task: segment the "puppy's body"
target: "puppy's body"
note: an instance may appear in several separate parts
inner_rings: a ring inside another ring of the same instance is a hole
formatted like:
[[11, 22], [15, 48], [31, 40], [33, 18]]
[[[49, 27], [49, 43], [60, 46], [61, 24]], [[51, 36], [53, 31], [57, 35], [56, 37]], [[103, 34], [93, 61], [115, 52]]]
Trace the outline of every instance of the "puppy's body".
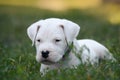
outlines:
[[[51, 19], [41, 20], [33, 24], [28, 28], [27, 32], [30, 39], [32, 40], [33, 44], [35, 44], [36, 48], [36, 52], [37, 52], [36, 56], [36, 60], [41, 63], [40, 73], [45, 73], [45, 71], [53, 69], [64, 68], [71, 68], [76, 67], [80, 64], [82, 63], [85, 64], [85, 63], [87, 64], [91, 63], [93, 65], [100, 62], [98, 61], [101, 59], [111, 60], [113, 61], [115, 60], [111, 53], [109, 52], [107, 48], [106, 48], [101, 44], [93, 40], [86, 39], [82, 40], [76, 40], [76, 38], [79, 32], [80, 26], [70, 21], [64, 19], [50, 18]], [[72, 45], [73, 47], [70, 46]]]

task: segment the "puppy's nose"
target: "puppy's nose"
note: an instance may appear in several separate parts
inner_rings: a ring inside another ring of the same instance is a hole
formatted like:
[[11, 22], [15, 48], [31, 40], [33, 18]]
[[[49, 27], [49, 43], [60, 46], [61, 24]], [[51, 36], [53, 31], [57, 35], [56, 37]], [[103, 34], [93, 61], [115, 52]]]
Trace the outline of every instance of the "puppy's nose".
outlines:
[[47, 58], [49, 53], [49, 51], [42, 51], [41, 54], [42, 52], [42, 57], [45, 58]]

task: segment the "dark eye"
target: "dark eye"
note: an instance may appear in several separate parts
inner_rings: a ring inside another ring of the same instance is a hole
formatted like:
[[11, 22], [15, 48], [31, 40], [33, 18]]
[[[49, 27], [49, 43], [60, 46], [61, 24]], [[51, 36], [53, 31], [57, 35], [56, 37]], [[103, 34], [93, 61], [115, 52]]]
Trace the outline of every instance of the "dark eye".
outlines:
[[40, 42], [42, 40], [38, 39], [37, 42]]
[[60, 42], [62, 40], [58, 39], [55, 39], [55, 42]]

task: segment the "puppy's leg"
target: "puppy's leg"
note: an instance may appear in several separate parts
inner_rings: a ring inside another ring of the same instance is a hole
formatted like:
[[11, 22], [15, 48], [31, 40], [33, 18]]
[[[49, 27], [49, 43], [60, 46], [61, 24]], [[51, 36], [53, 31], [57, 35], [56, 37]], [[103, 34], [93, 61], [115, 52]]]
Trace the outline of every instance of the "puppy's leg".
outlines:
[[115, 62], [118, 61], [113, 57], [112, 53], [109, 52], [109, 50], [106, 50], [105, 53], [104, 58], [108, 60], [112, 60], [110, 61]]
[[42, 75], [43, 77], [46, 73], [47, 72], [49, 71], [49, 67], [47, 65], [41, 64], [40, 71], [40, 72]]

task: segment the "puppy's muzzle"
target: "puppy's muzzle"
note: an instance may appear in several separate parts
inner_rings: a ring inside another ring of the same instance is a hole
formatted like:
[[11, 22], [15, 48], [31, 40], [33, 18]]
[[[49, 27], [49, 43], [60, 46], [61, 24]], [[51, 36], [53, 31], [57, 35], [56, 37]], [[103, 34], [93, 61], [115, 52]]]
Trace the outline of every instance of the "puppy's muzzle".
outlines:
[[47, 58], [49, 55], [49, 51], [42, 51], [41, 53], [43, 58]]

